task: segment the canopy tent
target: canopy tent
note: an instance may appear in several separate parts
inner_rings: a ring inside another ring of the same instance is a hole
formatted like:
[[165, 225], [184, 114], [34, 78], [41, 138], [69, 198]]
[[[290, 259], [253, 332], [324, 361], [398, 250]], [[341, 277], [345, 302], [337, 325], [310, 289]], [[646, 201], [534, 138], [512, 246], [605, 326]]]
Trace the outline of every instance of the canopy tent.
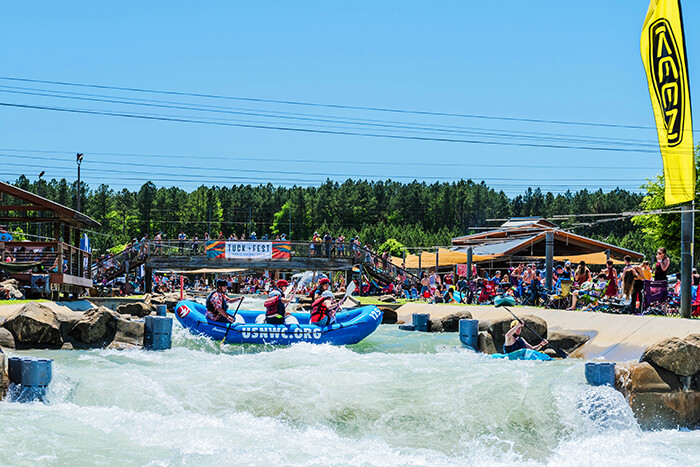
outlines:
[[[605, 265], [607, 261], [607, 255], [603, 252], [599, 252], [597, 253], [593, 253], [577, 255], [561, 256], [554, 256], [555, 262], [560, 262], [562, 263], [568, 260], [572, 263], [573, 266], [577, 265], [580, 261], [584, 261], [588, 265]], [[616, 259], [609, 257], [615, 265], [624, 265], [624, 261]], [[543, 256], [542, 259], [546, 259]]]
[[241, 268], [228, 268], [203, 268], [191, 270], [156, 270], [155, 272], [158, 274], [185, 274], [183, 275], [192, 274], [214, 274], [237, 273], [246, 271], [249, 269]]
[[[459, 264], [467, 264], [467, 253], [450, 250], [442, 248], [438, 248], [437, 256], [438, 266], [453, 266]], [[420, 268], [427, 269], [436, 265], [436, 253], [424, 252], [420, 256]], [[419, 255], [407, 255], [405, 261], [405, 268], [410, 269], [419, 269]], [[474, 263], [486, 261], [498, 257], [494, 255], [473, 255], [472, 260]], [[394, 257], [391, 262], [397, 266], [401, 267], [403, 262], [402, 257]]]

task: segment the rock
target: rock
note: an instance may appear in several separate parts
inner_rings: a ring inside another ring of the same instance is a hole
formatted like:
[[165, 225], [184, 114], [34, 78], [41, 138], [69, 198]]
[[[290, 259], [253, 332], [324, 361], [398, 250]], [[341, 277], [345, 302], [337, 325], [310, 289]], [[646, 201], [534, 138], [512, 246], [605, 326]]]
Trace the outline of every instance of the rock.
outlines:
[[639, 362], [648, 362], [672, 372], [680, 376], [692, 376], [700, 372], [700, 334], [693, 334], [682, 339], [675, 337], [665, 339], [649, 346], [644, 352]]
[[6, 364], [6, 359], [5, 355], [0, 348], [0, 400], [2, 400], [5, 396], [6, 391], [8, 386], [9, 386], [9, 382], [5, 372]]
[[678, 377], [672, 373], [662, 369], [658, 371], [648, 362], [640, 363], [625, 363], [616, 365], [615, 378], [616, 384], [616, 388], [626, 395], [633, 393], [655, 392], [660, 393], [669, 392], [680, 389], [680, 382]]
[[19, 299], [23, 299], [24, 295], [19, 286], [19, 282], [15, 279], [8, 279], [0, 283], [0, 288], [6, 290], [10, 298]]
[[478, 348], [479, 352], [489, 354], [493, 354], [497, 352], [492, 336], [487, 332], [479, 332], [478, 339]]
[[116, 311], [121, 314], [132, 315], [132, 316], [143, 317], [149, 315], [152, 311], [151, 305], [147, 304], [143, 302], [137, 302], [125, 304], [118, 306]]
[[105, 307], [101, 307], [88, 310], [78, 322], [74, 324], [69, 333], [70, 336], [85, 344], [90, 344], [111, 341], [115, 333], [117, 317], [113, 311]]
[[396, 301], [396, 299], [391, 295], [383, 295], [378, 298], [378, 299], [380, 302], [387, 303], [395, 303]]
[[15, 344], [14, 337], [11, 332], [3, 327], [0, 327], [0, 348], [4, 347], [5, 348], [15, 349]]
[[55, 312], [43, 304], [34, 302], [29, 302], [9, 316], [3, 326], [12, 333], [17, 348], [34, 346], [60, 348], [63, 344], [63, 340], [59, 322]]
[[459, 332], [459, 319], [472, 319], [472, 314], [466, 310], [460, 310], [440, 318], [432, 318], [430, 321], [430, 326], [431, 332]]
[[132, 321], [119, 318], [116, 321], [116, 331], [114, 338], [110, 347], [114, 347], [121, 348], [125, 346], [143, 346], [143, 338], [145, 330], [145, 323]]
[[660, 392], [634, 393], [627, 398], [636, 418], [642, 428], [647, 430], [658, 429], [676, 429], [680, 426], [690, 428], [700, 427], [700, 392], [696, 391], [685, 392], [681, 391], [675, 391], [666, 393]]
[[391, 308], [387, 307], [378, 306], [378, 309], [383, 312], [382, 324], [396, 324], [397, 320], [397, 314], [395, 310]]
[[554, 346], [564, 350], [568, 355], [586, 343], [590, 338], [587, 336], [582, 334], [570, 333], [562, 331], [548, 331], [547, 340]]
[[[510, 328], [510, 324], [513, 319], [507, 318], [493, 320], [488, 327], [488, 331], [493, 338], [495, 347], [499, 352], [502, 352], [505, 339], [505, 334]], [[521, 315], [520, 317], [526, 324], [543, 338], [547, 338], [547, 323], [542, 319], [533, 315]], [[532, 345], [538, 344], [541, 340], [524, 326], [521, 332], [521, 336]]]

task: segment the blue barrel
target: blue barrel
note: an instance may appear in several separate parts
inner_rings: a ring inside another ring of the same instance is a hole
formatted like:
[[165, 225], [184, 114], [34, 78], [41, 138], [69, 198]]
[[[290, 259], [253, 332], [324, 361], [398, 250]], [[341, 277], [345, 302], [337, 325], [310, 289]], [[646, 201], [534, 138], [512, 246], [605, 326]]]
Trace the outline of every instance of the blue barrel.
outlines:
[[172, 318], [168, 317], [154, 316], [145, 316], [144, 348], [148, 350], [166, 350], [171, 348]]
[[590, 385], [597, 386], [606, 385], [611, 386], [615, 385], [615, 362], [590, 362], [585, 364], [585, 376], [587, 381]]
[[475, 351], [478, 351], [479, 320], [474, 319], [460, 319], [459, 324], [459, 338], [463, 346], [467, 347]]
[[412, 316], [412, 323], [416, 331], [425, 332], [429, 331], [430, 318], [430, 314], [426, 313], [414, 313]]
[[21, 383], [20, 392], [17, 398], [18, 402], [30, 402], [36, 400], [44, 400], [47, 390], [52, 378], [52, 359], [26, 357], [21, 359]]
[[8, 374], [10, 382], [16, 384], [21, 384], [21, 374], [22, 358], [18, 357], [8, 357]]
[[156, 315], [159, 316], [167, 316], [167, 305], [163, 304], [164, 305], [157, 305], [156, 308]]

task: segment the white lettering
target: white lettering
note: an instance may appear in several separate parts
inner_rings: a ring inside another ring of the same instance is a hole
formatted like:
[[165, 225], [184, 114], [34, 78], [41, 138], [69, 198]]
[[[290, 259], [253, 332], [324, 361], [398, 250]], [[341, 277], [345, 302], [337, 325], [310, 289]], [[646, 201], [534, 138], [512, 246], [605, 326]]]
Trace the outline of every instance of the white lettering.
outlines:
[[320, 339], [322, 335], [321, 329], [317, 327], [315, 327], [312, 332], [313, 334], [313, 338], [316, 339]]
[[294, 331], [294, 337], [297, 339], [301, 339], [303, 334], [303, 329], [299, 327], [297, 327]]

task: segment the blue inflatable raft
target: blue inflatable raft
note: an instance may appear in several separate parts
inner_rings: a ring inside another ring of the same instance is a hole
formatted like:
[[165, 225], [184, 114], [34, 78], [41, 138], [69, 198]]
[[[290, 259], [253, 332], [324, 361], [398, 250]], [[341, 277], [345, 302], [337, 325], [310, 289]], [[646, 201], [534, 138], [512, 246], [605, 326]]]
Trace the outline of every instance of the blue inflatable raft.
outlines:
[[260, 320], [264, 312], [239, 310], [236, 315], [236, 323], [214, 322], [206, 318], [206, 305], [186, 300], [176, 304], [176, 317], [182, 326], [196, 333], [205, 335], [215, 340], [231, 343], [244, 343], [282, 345], [288, 345], [298, 342], [306, 342], [318, 344], [347, 345], [358, 343], [375, 331], [382, 320], [383, 312], [373, 305], [360, 307], [336, 314], [337, 323], [327, 326], [309, 325], [310, 313], [292, 313], [293, 319], [287, 319], [288, 324], [275, 325], [255, 322]]
[[521, 349], [519, 350], [505, 354], [500, 353], [492, 354], [492, 358], [500, 358], [512, 360], [529, 360], [548, 361], [553, 359], [550, 356], [541, 352], [530, 349]]

